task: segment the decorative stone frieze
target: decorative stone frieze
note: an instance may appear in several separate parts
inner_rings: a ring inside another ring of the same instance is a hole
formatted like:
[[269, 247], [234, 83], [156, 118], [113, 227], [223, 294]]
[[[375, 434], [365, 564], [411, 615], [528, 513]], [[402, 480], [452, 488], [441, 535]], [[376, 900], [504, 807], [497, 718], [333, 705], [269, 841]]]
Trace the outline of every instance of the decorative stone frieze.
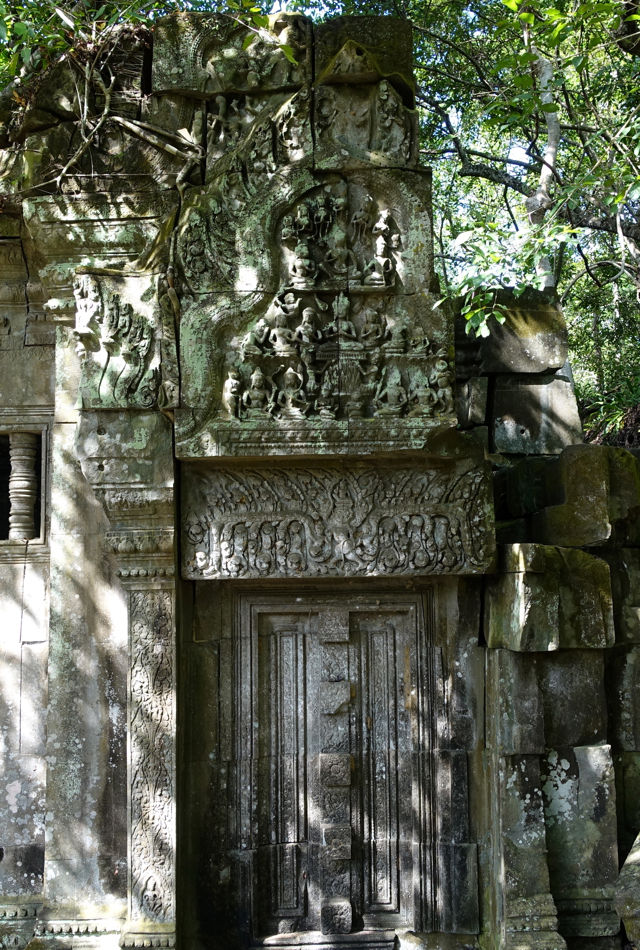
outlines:
[[351, 465], [347, 467], [217, 469], [209, 474], [193, 468], [185, 480], [183, 543], [183, 575], [188, 578], [355, 576], [439, 573], [477, 573], [486, 569], [493, 557], [492, 535], [486, 496], [487, 484], [483, 466], [439, 464], [428, 466]]

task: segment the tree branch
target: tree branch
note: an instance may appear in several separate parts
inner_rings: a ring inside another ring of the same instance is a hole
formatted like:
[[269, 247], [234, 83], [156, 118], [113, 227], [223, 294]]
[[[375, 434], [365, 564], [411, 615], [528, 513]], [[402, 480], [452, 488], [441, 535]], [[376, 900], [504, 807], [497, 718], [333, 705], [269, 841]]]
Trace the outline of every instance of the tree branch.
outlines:
[[416, 31], [448, 46], [454, 50], [472, 65], [485, 88], [495, 94], [495, 89], [485, 76], [481, 66], [477, 59], [467, 50], [450, 40], [437, 33], [435, 33], [423, 27], [418, 26], [412, 22], [412, 28]]
[[458, 173], [462, 177], [472, 177], [483, 178], [496, 184], [500, 184], [518, 192], [527, 198], [529, 197], [529, 191], [521, 181], [505, 172], [484, 164], [473, 164], [464, 160]]

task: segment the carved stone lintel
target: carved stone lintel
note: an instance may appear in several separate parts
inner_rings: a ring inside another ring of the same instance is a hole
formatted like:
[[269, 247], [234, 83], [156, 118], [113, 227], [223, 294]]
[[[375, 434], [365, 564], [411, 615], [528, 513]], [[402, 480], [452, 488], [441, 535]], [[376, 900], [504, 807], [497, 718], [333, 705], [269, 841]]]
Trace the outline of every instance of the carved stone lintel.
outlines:
[[487, 517], [487, 483], [484, 467], [403, 465], [391, 467], [361, 463], [350, 467], [320, 466], [274, 470], [270, 468], [220, 469], [185, 479], [184, 578], [214, 578], [395, 575], [400, 574], [482, 573], [490, 563], [493, 550], [492, 527]]
[[30, 540], [38, 536], [38, 530], [34, 520], [34, 510], [38, 489], [36, 470], [36, 462], [39, 445], [39, 435], [28, 432], [14, 432], [9, 435], [11, 472], [9, 482], [10, 511], [9, 520], [9, 540]]

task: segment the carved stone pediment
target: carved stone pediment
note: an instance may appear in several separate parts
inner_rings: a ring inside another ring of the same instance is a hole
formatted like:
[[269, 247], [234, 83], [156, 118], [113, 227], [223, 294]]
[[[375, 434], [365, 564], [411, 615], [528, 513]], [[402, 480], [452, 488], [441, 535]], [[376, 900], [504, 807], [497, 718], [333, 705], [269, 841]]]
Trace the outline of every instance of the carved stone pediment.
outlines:
[[320, 174], [301, 169], [273, 176], [259, 200], [233, 207], [236, 198], [211, 188], [194, 198], [184, 217], [176, 242], [186, 288], [181, 325], [182, 405], [176, 416], [178, 454], [183, 457], [276, 454], [357, 454], [423, 447], [430, 434], [456, 425], [452, 384], [452, 319], [447, 307], [437, 307], [432, 285], [430, 177], [392, 169]]
[[375, 25], [372, 16], [359, 16], [337, 17], [315, 27], [314, 34], [316, 82], [331, 84], [347, 83], [354, 86], [386, 79], [397, 89], [407, 107], [412, 109], [415, 86], [412, 59], [412, 29], [410, 21], [394, 17], [384, 17], [382, 35], [380, 18]]
[[[276, 14], [269, 17], [269, 30], [259, 36], [245, 50], [244, 41], [249, 32], [231, 16], [213, 17], [209, 14], [182, 13], [162, 18], [155, 27], [152, 84], [154, 93], [179, 92], [188, 95], [210, 97], [227, 93], [249, 93], [257, 89], [268, 90], [293, 89], [311, 80], [311, 38], [310, 21], [300, 15]], [[292, 63], [281, 49], [282, 45], [290, 46], [296, 63]]]

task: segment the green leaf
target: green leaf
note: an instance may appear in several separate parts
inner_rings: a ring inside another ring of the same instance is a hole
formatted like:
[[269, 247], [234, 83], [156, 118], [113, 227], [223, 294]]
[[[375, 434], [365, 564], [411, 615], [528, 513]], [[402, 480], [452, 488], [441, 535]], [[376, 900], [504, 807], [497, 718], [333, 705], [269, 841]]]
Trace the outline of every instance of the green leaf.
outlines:
[[548, 113], [555, 113], [559, 111], [559, 107], [554, 103], [542, 103], [540, 106], [541, 111]]
[[256, 33], [249, 33], [245, 38], [242, 44], [242, 49], [245, 50], [253, 43], [256, 37]]
[[519, 19], [528, 24], [533, 25], [535, 22], [535, 16], [531, 13], [525, 12], [519, 14]]
[[519, 8], [520, 4], [517, 0], [502, 0], [502, 2], [506, 7], [515, 12], [517, 12]]
[[296, 66], [298, 65], [298, 61], [295, 59], [292, 48], [287, 45], [282, 45], [279, 47], [286, 58], [289, 62]]

